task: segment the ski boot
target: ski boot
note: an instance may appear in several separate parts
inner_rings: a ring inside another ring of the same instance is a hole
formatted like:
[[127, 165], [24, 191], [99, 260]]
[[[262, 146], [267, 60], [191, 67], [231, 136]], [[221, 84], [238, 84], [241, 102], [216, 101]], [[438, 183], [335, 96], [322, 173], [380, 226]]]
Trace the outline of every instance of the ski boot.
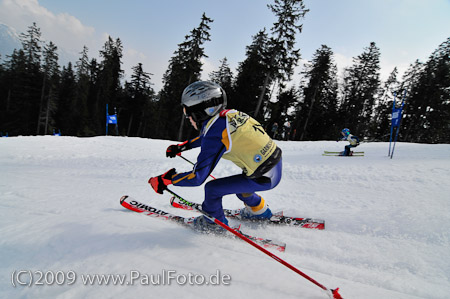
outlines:
[[[215, 223], [208, 219], [206, 216], [202, 215], [202, 216], [197, 217], [194, 219], [193, 226], [194, 230], [195, 230], [202, 233], [223, 234], [225, 234], [227, 230]], [[225, 219], [226, 220], [222, 221], [224, 224], [228, 225], [228, 221]]]
[[272, 217], [272, 213], [270, 209], [263, 198], [261, 198], [261, 202], [258, 206], [252, 207], [246, 205], [240, 212], [241, 218], [245, 219], [254, 220], [270, 219]]

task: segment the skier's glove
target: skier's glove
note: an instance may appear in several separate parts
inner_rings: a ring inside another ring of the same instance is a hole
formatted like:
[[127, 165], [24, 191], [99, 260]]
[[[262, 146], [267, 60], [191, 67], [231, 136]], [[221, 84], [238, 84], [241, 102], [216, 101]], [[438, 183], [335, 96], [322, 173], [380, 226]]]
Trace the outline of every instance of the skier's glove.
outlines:
[[183, 151], [190, 149], [190, 146], [188, 145], [188, 141], [183, 142], [183, 143], [175, 145], [171, 145], [167, 148], [166, 153], [166, 157], [174, 158], [176, 156], [180, 156]]
[[165, 173], [159, 176], [150, 178], [148, 182], [155, 191], [156, 192], [163, 195], [163, 191], [166, 190], [168, 185], [172, 184], [172, 178], [176, 173], [176, 172], [175, 168], [171, 169]]

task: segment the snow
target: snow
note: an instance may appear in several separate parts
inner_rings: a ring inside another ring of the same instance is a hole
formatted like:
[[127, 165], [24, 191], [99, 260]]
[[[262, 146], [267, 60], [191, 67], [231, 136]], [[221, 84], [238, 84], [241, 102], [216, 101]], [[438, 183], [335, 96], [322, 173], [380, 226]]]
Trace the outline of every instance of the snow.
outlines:
[[[118, 137], [99, 137], [87, 138], [39, 136], [0, 138], [0, 298], [287, 298], [328, 298], [320, 288], [244, 242], [216, 236], [201, 235], [180, 226], [125, 210], [119, 203], [120, 197], [125, 194], [169, 212], [192, 217], [194, 212], [175, 209], [170, 206], [168, 194], [158, 195], [147, 184], [148, 178], [162, 173], [173, 167], [180, 171], [188, 171], [192, 166], [180, 158], [167, 159], [164, 151], [171, 141]], [[328, 288], [339, 288], [343, 298], [447, 298], [450, 290], [450, 145], [436, 145], [397, 143], [393, 160], [387, 157], [388, 143], [364, 143], [357, 149], [365, 151], [365, 157], [325, 157], [320, 154], [325, 150], [342, 150], [345, 144], [328, 141], [312, 142], [279, 142], [283, 155], [283, 178], [279, 186], [273, 190], [261, 193], [274, 211], [284, 210], [286, 214], [326, 219], [326, 229], [322, 231], [284, 227], [242, 225], [242, 230], [256, 236], [273, 238], [287, 243], [286, 253], [272, 252]], [[128, 283], [132, 275], [140, 276], [132, 284], [84, 284], [85, 275], [126, 275]], [[182, 284], [184, 278], [217, 275], [225, 279], [220, 285]], [[195, 202], [202, 202], [203, 187], [183, 188], [171, 186], [173, 191]], [[228, 161], [222, 160], [212, 174], [217, 177], [239, 173], [239, 169]], [[234, 196], [224, 197], [224, 208], [241, 208], [241, 202]], [[170, 274], [181, 281], [150, 283], [145, 278], [161, 278]], [[184, 153], [185, 157], [194, 161], [199, 151], [194, 150]], [[59, 284], [51, 279], [52, 274], [59, 275]], [[42, 272], [48, 278], [39, 280]], [[231, 278], [227, 286], [226, 274]], [[70, 281], [74, 274], [77, 281]]]

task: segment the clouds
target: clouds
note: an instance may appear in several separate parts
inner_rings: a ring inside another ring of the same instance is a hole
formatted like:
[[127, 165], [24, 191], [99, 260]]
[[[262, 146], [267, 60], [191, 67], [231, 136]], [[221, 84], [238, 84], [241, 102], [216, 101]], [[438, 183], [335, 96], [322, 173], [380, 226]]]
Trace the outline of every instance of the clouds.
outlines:
[[39, 4], [37, 0], [2, 0], [0, 3], [0, 19], [6, 24], [14, 28], [19, 32], [26, 32], [29, 27], [34, 21], [41, 30], [42, 34], [42, 39], [48, 41], [53, 41], [56, 45], [65, 49], [70, 52], [80, 52], [83, 45], [90, 47], [95, 46], [95, 29], [85, 25], [75, 17], [65, 13], [55, 14]]
[[[221, 59], [227, 57], [231, 69], [235, 71], [238, 63], [244, 61], [246, 48], [251, 42], [251, 36], [264, 28], [270, 28], [274, 20], [272, 14], [266, 7], [267, 1], [250, 0], [246, 1], [231, 0], [227, 2], [199, 0], [195, 1], [176, 0], [172, 1], [94, 1], [87, 0], [67, 1], [43, 0], [0, 0], [0, 22], [15, 28], [18, 33], [25, 32], [34, 21], [41, 30], [43, 40], [55, 43], [61, 52], [65, 50], [72, 55], [72, 61], [78, 60], [84, 45], [89, 48], [89, 58], [99, 58], [99, 52], [110, 34], [113, 39], [120, 38], [123, 46], [122, 68], [125, 72], [126, 78], [131, 75], [131, 68], [139, 63], [143, 63], [144, 71], [155, 74], [151, 77], [157, 91], [161, 88], [162, 78], [172, 54], [185, 35], [198, 23], [202, 11], [215, 21], [211, 26], [211, 41], [205, 44], [205, 52], [209, 56], [204, 62], [202, 79], [207, 79], [210, 72], [218, 69]], [[425, 60], [438, 45], [448, 37], [450, 20], [447, 16], [450, 6], [448, 0], [421, 1], [417, 0], [386, 1], [368, 0], [364, 1], [352, 0], [335, 1], [331, 0], [305, 0], [309, 11], [305, 18], [303, 31], [297, 38], [303, 59], [310, 60], [315, 50], [325, 43], [333, 50], [340, 75], [344, 68], [352, 65], [352, 59], [361, 54], [373, 40], [381, 50], [380, 65], [381, 78], [386, 79], [396, 65], [401, 75], [416, 59]], [[60, 65], [66, 64], [66, 60], [60, 54]]]
[[[64, 65], [70, 61], [75, 62], [79, 57], [84, 45], [88, 47], [90, 57], [97, 57], [98, 52], [108, 38], [109, 34], [105, 32], [97, 32], [94, 27], [88, 26], [84, 24], [77, 18], [67, 13], [54, 13], [39, 4], [38, 0], [0, 0], [0, 21], [13, 28], [19, 33], [25, 33], [34, 21], [42, 34], [41, 39], [46, 42], [52, 41], [59, 48], [60, 60]], [[124, 69], [128, 74], [132, 66], [137, 65], [138, 62], [149, 61], [143, 52], [125, 47], [124, 52]]]
[[[58, 46], [61, 65], [65, 65], [70, 61], [74, 63], [80, 56], [83, 46], [87, 46], [89, 50], [89, 57], [94, 58], [98, 58], [98, 52], [107, 40], [110, 34], [106, 32], [99, 32], [93, 27], [86, 25], [76, 17], [66, 12], [60, 13], [53, 13], [39, 3], [38, 0], [0, 0], [0, 21], [13, 28], [19, 33], [25, 33], [34, 21], [42, 34], [41, 39], [46, 42], [51, 41]], [[140, 50], [128, 47], [124, 44], [123, 59], [123, 63], [122, 67], [125, 71], [126, 76], [126, 80], [131, 73], [131, 68], [139, 63], [143, 63], [146, 67], [146, 71], [155, 72], [147, 68], [151, 63], [149, 57]], [[162, 77], [162, 71], [159, 71], [157, 75]], [[114, 39], [118, 37], [111, 35]]]

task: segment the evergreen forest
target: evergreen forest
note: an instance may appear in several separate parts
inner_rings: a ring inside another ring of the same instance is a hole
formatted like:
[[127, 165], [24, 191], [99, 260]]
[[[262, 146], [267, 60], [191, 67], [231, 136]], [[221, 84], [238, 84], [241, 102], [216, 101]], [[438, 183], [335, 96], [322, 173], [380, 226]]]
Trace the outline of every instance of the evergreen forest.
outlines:
[[[380, 56], [382, 50], [373, 42], [367, 45], [339, 77], [333, 51], [325, 44], [316, 50], [313, 57], [301, 57], [301, 51], [294, 38], [302, 31], [302, 21], [308, 14], [302, 0], [276, 0], [268, 7], [278, 19], [270, 29], [263, 28], [253, 36], [251, 44], [246, 47], [246, 55], [236, 70], [231, 70], [225, 54], [217, 70], [202, 78], [202, 58], [207, 57], [207, 44], [211, 39], [210, 30], [214, 21], [203, 13], [198, 26], [187, 32], [184, 40], [179, 43], [168, 63], [161, 90], [154, 91], [151, 70], [145, 70], [141, 63], [134, 66], [128, 81], [121, 66], [123, 47], [120, 38], [109, 37], [96, 57], [91, 57], [88, 48], [81, 45], [79, 60], [61, 66], [58, 61], [58, 46], [52, 42], [42, 43], [40, 27], [35, 22], [20, 36], [23, 47], [0, 59], [0, 131], [3, 136], [34, 135], [45, 135], [60, 131], [62, 135], [83, 137], [105, 135], [106, 114], [117, 114], [118, 124], [109, 127], [109, 135], [177, 140], [181, 141], [197, 135], [183, 116], [180, 104], [182, 90], [191, 83], [202, 79], [213, 81], [221, 85], [227, 93], [228, 107], [242, 111], [257, 119], [276, 139], [293, 140], [336, 140], [344, 127], [349, 128], [353, 134], [367, 141], [389, 141], [392, 108], [404, 101], [403, 116], [400, 123], [399, 141], [426, 143], [450, 143], [450, 37], [437, 46], [426, 62], [414, 61], [402, 77], [398, 79], [398, 72], [395, 67], [386, 81], [380, 80]], [[301, 58], [306, 59], [300, 82], [293, 82], [294, 69], [299, 65]], [[284, 126], [289, 121], [290, 129]]]

